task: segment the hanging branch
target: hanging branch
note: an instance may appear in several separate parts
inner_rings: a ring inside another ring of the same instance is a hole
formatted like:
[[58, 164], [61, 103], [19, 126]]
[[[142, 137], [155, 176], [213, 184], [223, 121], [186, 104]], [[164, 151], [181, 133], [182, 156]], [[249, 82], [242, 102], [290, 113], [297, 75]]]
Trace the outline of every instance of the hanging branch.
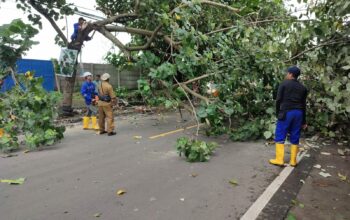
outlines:
[[187, 93], [183, 87], [184, 86], [180, 84], [182, 83], [179, 83], [175, 76], [173, 78], [182, 89], [186, 97], [189, 102], [191, 107], [192, 107], [193, 114], [196, 120], [197, 125], [196, 134], [196, 140], [199, 134], [199, 130], [200, 124], [198, 119], [196, 110], [192, 102]]

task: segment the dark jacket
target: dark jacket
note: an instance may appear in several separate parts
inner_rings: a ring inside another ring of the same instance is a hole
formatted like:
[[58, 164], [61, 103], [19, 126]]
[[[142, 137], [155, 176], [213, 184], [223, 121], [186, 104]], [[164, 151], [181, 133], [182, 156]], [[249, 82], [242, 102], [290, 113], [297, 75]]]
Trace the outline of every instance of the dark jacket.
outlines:
[[306, 103], [307, 91], [306, 87], [296, 80], [284, 80], [280, 85], [278, 89], [276, 100], [276, 114], [278, 115], [280, 111], [285, 111], [298, 109], [303, 110], [303, 124], [307, 123], [306, 122]]

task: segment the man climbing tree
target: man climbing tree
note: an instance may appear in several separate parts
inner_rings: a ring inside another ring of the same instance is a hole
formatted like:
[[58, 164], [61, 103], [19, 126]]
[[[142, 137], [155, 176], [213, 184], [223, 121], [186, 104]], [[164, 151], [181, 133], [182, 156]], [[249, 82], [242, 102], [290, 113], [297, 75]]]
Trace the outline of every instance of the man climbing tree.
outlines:
[[[78, 22], [73, 25], [74, 29], [74, 31], [72, 35], [71, 36], [71, 40], [74, 41], [77, 39], [79, 31], [80, 31], [84, 30], [87, 24], [86, 25], [86, 20], [84, 18], [80, 17], [78, 20]], [[89, 40], [92, 38], [88, 38], [85, 40]]]
[[78, 39], [79, 33], [82, 33], [87, 26], [88, 24], [84, 18], [80, 17], [78, 20], [78, 23], [75, 23], [74, 26], [74, 31], [72, 35], [71, 36], [71, 40], [72, 40], [68, 46], [69, 49], [75, 49], [79, 51], [80, 51], [82, 43], [82, 42], [87, 41], [89, 41], [93, 38], [88, 35], [84, 35], [83, 41], [77, 41]]

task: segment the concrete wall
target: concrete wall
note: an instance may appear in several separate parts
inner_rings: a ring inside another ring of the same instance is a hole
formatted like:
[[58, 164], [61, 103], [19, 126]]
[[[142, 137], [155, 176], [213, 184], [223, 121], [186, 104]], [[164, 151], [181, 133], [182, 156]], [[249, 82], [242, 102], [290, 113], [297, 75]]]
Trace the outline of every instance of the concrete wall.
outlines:
[[[107, 64], [98, 64], [88, 63], [78, 64], [78, 68], [76, 82], [74, 90], [79, 92], [82, 82], [85, 80], [80, 76], [85, 72], [90, 72], [94, 75], [98, 74], [102, 75], [102, 74], [107, 72], [111, 75], [110, 82], [113, 86], [114, 88], [123, 87], [130, 89], [137, 89], [137, 80], [141, 77], [142, 71], [138, 69], [133, 68], [121, 70], [116, 69], [114, 66]], [[58, 80], [60, 83], [62, 89], [62, 83], [64, 82], [63, 77], [58, 77]]]

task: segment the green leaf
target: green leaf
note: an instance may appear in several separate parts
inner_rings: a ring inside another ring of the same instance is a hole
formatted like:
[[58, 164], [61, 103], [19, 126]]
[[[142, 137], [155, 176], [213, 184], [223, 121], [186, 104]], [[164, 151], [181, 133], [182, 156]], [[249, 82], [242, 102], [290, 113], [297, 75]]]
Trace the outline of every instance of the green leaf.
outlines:
[[266, 111], [266, 113], [271, 114], [275, 113], [274, 112], [274, 109], [272, 108], [268, 108]]
[[197, 116], [200, 118], [206, 118], [208, 114], [207, 113], [205, 108], [201, 107], [197, 112]]
[[165, 102], [165, 106], [167, 109], [172, 107], [173, 106], [173, 102], [169, 101], [171, 100], [166, 100]]
[[176, 148], [179, 154], [179, 156], [185, 155], [185, 158], [186, 156], [188, 162], [204, 162], [209, 160], [211, 155], [213, 151], [216, 147], [216, 143], [207, 143], [203, 141], [193, 140], [191, 140], [186, 137], [182, 137], [178, 139], [176, 144]]
[[234, 186], [237, 186], [238, 184], [238, 182], [234, 179], [232, 179], [228, 182]]
[[346, 65], [348, 66], [343, 66], [342, 69], [347, 70], [349, 70], [350, 69], [350, 65]]
[[264, 132], [264, 136], [266, 139], [270, 139], [272, 136], [272, 132], [270, 131], [266, 131]]
[[291, 213], [288, 213], [287, 218], [287, 220], [297, 220], [295, 216]]
[[224, 112], [228, 115], [232, 115], [234, 111], [232, 107], [230, 107], [224, 106]]

